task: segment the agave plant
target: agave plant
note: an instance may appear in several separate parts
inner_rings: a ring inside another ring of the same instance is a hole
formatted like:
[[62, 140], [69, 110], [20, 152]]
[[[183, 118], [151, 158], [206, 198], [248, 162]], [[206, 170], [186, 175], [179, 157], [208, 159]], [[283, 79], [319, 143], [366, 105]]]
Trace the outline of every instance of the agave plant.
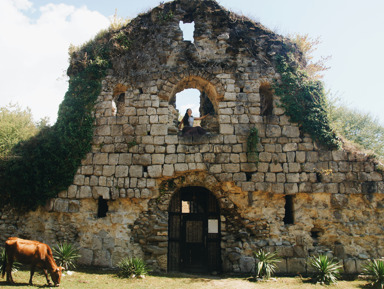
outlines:
[[119, 270], [118, 272], [118, 276], [125, 278], [133, 278], [138, 277], [142, 278], [144, 276], [148, 274], [149, 270], [147, 266], [143, 260], [139, 258], [123, 258], [118, 265]]
[[254, 252], [255, 257], [256, 261], [256, 278], [269, 279], [270, 279], [272, 275], [275, 271], [277, 267], [276, 263], [280, 262], [281, 258], [277, 256], [277, 252], [266, 252], [261, 249], [258, 251]]
[[323, 285], [328, 285], [336, 282], [340, 276], [342, 265], [333, 259], [325, 255], [312, 256], [309, 261], [309, 265], [314, 269], [313, 279], [315, 283], [319, 283]]
[[67, 270], [76, 268], [76, 264], [77, 260], [81, 257], [78, 250], [72, 244], [64, 242], [59, 244], [55, 247], [53, 249], [53, 256], [56, 261], [58, 265], [63, 267]]
[[379, 288], [383, 289], [384, 287], [384, 261], [382, 260], [370, 260], [364, 265], [363, 270], [363, 274], [368, 276], [371, 281], [371, 285], [375, 287], [375, 288]]

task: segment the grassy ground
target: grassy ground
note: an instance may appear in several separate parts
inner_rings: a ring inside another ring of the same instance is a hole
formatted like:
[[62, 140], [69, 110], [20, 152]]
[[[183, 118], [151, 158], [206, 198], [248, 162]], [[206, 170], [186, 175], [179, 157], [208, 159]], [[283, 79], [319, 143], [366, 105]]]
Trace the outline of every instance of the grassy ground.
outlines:
[[[279, 277], [267, 282], [254, 282], [247, 278], [224, 276], [203, 276], [183, 274], [151, 275], [143, 279], [123, 279], [118, 277], [112, 272], [82, 270], [73, 273], [71, 276], [67, 275], [62, 278], [60, 288], [71, 289], [109, 289], [123, 288], [126, 289], [181, 289], [185, 288], [202, 289], [220, 288], [221, 289], [247, 289], [252, 288], [287, 289], [325, 289], [342, 289], [365, 288], [367, 282], [362, 280], [346, 281], [339, 281], [336, 285], [328, 286], [315, 285], [310, 283], [308, 279], [297, 277]], [[0, 288], [7, 289], [23, 288], [28, 286], [29, 275], [29, 271], [20, 271], [13, 274], [14, 281], [18, 284], [14, 286], [7, 284], [4, 279], [0, 279]], [[35, 285], [28, 288], [37, 288], [46, 287], [46, 281], [44, 275], [36, 273], [33, 280]]]

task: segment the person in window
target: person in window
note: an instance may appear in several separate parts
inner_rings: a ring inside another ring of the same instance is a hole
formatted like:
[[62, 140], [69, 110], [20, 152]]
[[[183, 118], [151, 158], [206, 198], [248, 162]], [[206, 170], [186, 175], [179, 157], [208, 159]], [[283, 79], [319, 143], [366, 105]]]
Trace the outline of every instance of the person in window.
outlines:
[[207, 117], [209, 115], [208, 114], [204, 116], [196, 118], [195, 119], [192, 115], [192, 109], [188, 108], [182, 120], [179, 125], [180, 130], [183, 124], [182, 135], [184, 136], [203, 135], [207, 133], [204, 129], [199, 126], [193, 126], [194, 120], [201, 120]]

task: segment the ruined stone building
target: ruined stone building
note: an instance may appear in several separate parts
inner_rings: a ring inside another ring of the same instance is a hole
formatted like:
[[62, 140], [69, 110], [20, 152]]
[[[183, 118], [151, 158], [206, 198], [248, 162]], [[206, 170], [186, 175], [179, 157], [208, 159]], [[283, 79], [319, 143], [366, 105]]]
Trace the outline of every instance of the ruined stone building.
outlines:
[[[92, 148], [83, 160], [70, 186], [45, 206], [25, 214], [1, 212], [0, 231], [4, 238], [13, 235], [40, 240], [52, 245], [64, 240], [72, 242], [80, 248], [82, 265], [113, 267], [125, 256], [140, 256], [156, 271], [210, 272], [250, 272], [254, 265], [253, 252], [259, 249], [278, 252], [283, 259], [279, 266], [279, 273], [307, 273], [307, 257], [320, 252], [336, 257], [343, 262], [345, 273], [357, 273], [366, 259], [384, 256], [383, 216], [384, 198], [383, 167], [374, 159], [363, 153], [338, 149], [330, 150], [315, 141], [285, 114], [278, 97], [271, 88], [281, 78], [276, 67], [276, 57], [287, 53], [287, 40], [257, 23], [221, 8], [215, 1], [189, 0], [176, 0], [161, 5], [137, 17], [117, 33], [123, 48], [113, 56], [112, 65], [102, 83], [102, 90], [94, 107], [95, 119]], [[178, 113], [175, 106], [176, 94], [190, 87], [200, 91], [200, 115], [210, 114], [201, 124], [209, 133], [198, 137], [183, 137], [177, 129]], [[257, 128], [259, 140], [257, 158], [250, 158], [247, 152], [247, 139], [252, 128]], [[193, 40], [184, 40], [180, 22], [194, 23]], [[72, 57], [70, 73], [76, 74], [76, 58]]]

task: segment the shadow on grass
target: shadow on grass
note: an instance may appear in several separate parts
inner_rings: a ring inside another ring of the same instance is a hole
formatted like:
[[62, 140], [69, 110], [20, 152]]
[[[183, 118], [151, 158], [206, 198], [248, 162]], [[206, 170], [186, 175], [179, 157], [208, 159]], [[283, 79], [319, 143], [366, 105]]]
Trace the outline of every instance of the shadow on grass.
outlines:
[[[6, 286], [11, 287], [19, 288], [24, 287], [31, 287], [31, 285], [28, 284], [30, 283], [17, 283], [17, 282], [12, 284], [5, 281], [0, 281], [0, 287]], [[53, 286], [43, 285], [39, 285], [34, 284], [32, 285], [33, 287], [42, 288], [46, 288], [51, 287]]]

